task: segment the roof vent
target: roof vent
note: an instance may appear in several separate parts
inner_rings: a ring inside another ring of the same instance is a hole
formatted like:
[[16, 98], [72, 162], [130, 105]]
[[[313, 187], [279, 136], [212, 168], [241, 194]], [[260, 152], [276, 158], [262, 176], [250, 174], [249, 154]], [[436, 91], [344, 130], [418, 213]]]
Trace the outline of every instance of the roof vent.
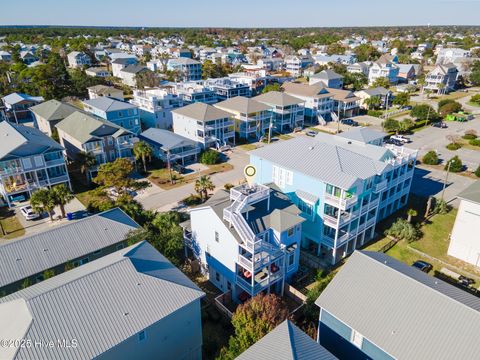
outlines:
[[128, 316], [130, 314], [128, 312], [124, 312], [123, 314], [124, 316]]
[[311, 146], [307, 149], [312, 150], [315, 148], [312, 146]]
[[21, 261], [23, 259], [19, 258], [16, 258], [16, 261]]
[[350, 141], [348, 141], [347, 144], [352, 144], [352, 142]]
[[45, 252], [49, 250], [46, 248], [43, 249], [44, 253]]

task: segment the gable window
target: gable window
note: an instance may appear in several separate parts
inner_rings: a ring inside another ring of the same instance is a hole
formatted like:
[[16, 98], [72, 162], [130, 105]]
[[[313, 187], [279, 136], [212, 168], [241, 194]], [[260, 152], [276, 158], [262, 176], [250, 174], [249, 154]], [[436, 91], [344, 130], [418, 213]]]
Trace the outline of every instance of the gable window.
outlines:
[[295, 230], [293, 226], [291, 229], [290, 227], [287, 231], [288, 238], [289, 237], [290, 237], [294, 234], [294, 230]]
[[356, 331], [352, 329], [351, 342], [356, 346], [360, 348], [362, 348], [363, 340], [363, 336], [359, 333]]
[[218, 242], [219, 242], [219, 234], [216, 230], [215, 232], [215, 241]]

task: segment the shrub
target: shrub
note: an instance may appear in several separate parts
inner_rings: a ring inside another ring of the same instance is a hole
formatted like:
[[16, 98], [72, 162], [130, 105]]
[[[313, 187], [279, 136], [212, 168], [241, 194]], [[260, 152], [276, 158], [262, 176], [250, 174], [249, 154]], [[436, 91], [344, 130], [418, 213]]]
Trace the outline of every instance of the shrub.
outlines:
[[434, 214], [446, 214], [450, 211], [450, 207], [448, 205], [446, 201], [442, 200], [437, 200], [433, 211]]
[[232, 188], [234, 187], [234, 185], [230, 183], [226, 183], [225, 185], [224, 183], [224, 189], [228, 191]]
[[462, 110], [462, 107], [460, 103], [456, 102], [451, 102], [446, 104], [441, 107], [439, 107], [439, 112], [441, 116], [446, 116], [446, 115], [458, 112]]
[[445, 105], [452, 103], [455, 103], [455, 100], [449, 99], [443, 99], [445, 100], [440, 100], [438, 103], [438, 107], [439, 109]]
[[412, 108], [410, 115], [413, 117], [419, 119], [417, 120], [422, 120], [427, 119], [427, 117], [431, 120], [436, 119], [437, 115], [434, 109], [430, 106], [425, 104], [420, 104], [422, 105], [417, 105]]
[[202, 203], [202, 199], [201, 196], [194, 194], [190, 194], [188, 197], [183, 200], [184, 204], [188, 206], [192, 206], [201, 204]]
[[208, 165], [212, 165], [218, 163], [220, 159], [220, 153], [214, 150], [210, 149], [201, 153], [199, 161], [203, 164]]
[[472, 140], [477, 138], [477, 136], [472, 134], [465, 134], [462, 138], [466, 140]]
[[378, 110], [368, 110], [367, 115], [375, 117], [380, 117], [383, 113], [382, 111]]
[[457, 143], [451, 143], [446, 146], [446, 147], [449, 151], [450, 150], [454, 151], [459, 149], [463, 146], [461, 144]]
[[454, 156], [449, 160], [447, 162], [444, 169], [447, 170], [450, 166], [450, 171], [455, 173], [463, 170], [463, 164], [461, 160], [458, 156]]
[[422, 160], [423, 163], [429, 165], [437, 165], [439, 161], [438, 156], [436, 152], [432, 150], [432, 151], [427, 152], [423, 157]]
[[399, 240], [405, 240], [409, 242], [415, 241], [420, 237], [420, 233], [418, 229], [406, 220], [401, 218], [400, 218], [395, 221], [390, 228], [386, 230], [385, 234], [393, 237]]
[[469, 144], [473, 146], [480, 146], [480, 139], [471, 139], [470, 141], [469, 139]]
[[472, 138], [476, 138], [478, 135], [477, 136], [477, 131], [473, 129], [470, 129], [465, 131], [465, 136], [472, 136]]
[[475, 94], [477, 95], [472, 96], [470, 100], [472, 103], [479, 104], [480, 106], [480, 94]]
[[480, 177], [480, 164], [475, 171], [475, 173], [474, 171], [475, 176]]
[[383, 127], [385, 131], [390, 132], [394, 131], [398, 131], [400, 127], [400, 122], [394, 119], [386, 119], [383, 123]]

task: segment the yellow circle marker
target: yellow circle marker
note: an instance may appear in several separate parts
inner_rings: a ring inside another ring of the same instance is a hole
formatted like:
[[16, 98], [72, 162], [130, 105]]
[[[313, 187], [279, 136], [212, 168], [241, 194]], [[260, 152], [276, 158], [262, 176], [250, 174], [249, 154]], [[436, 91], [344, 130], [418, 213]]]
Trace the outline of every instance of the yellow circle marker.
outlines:
[[257, 172], [255, 167], [252, 165], [247, 165], [244, 169], [244, 174], [248, 184], [250, 185], [248, 186], [252, 186], [254, 182], [256, 173]]

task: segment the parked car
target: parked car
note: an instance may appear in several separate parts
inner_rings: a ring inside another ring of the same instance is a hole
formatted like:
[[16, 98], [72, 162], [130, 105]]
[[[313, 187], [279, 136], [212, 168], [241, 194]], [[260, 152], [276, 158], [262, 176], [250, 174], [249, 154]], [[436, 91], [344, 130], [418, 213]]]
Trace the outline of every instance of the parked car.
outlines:
[[40, 217], [40, 214], [39, 214], [35, 212], [34, 211], [31, 205], [27, 205], [20, 208], [20, 212], [24, 217], [27, 220], [32, 220], [36, 219]]
[[397, 146], [403, 146], [404, 144], [404, 143], [398, 140], [392, 139], [391, 138], [386, 140], [385, 141], [386, 144], [391, 144]]
[[293, 132], [296, 132], [294, 133], [302, 131], [302, 127], [296, 127], [293, 129]]
[[433, 268], [434, 267], [430, 264], [424, 261], [418, 260], [412, 264], [412, 266], [426, 273], [430, 272]]
[[431, 125], [431, 126], [439, 128], [448, 128], [447, 124], [446, 123], [442, 121], [437, 121], [439, 122], [433, 122]]
[[462, 275], [460, 275], [458, 279], [458, 283], [463, 286], [468, 287], [475, 283], [475, 280], [471, 278], [466, 277]]
[[403, 143], [409, 143], [410, 141], [410, 139], [404, 136], [400, 135], [393, 135], [389, 138], [391, 139], [402, 142]]
[[306, 135], [311, 137], [315, 137], [317, 134], [317, 132], [310, 130], [306, 132]]
[[351, 119], [345, 119], [341, 120], [341, 123], [345, 125], [354, 126], [354, 127], [359, 125], [358, 122], [355, 121]]

